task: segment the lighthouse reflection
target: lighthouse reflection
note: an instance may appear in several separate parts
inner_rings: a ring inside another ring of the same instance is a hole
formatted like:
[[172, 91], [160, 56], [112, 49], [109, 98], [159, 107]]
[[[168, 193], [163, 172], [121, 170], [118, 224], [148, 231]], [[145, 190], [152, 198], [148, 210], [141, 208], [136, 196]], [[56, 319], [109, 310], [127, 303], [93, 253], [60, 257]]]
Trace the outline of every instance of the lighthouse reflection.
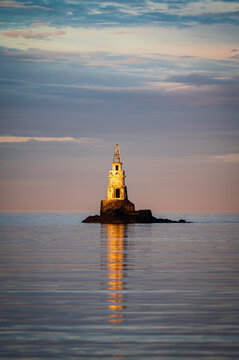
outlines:
[[108, 307], [109, 310], [108, 321], [113, 324], [119, 324], [123, 321], [124, 317], [123, 310], [126, 308], [124, 295], [123, 291], [126, 285], [125, 283], [127, 262], [126, 254], [127, 242], [127, 226], [122, 224], [108, 224], [102, 226], [102, 234], [106, 240], [104, 247], [106, 247], [103, 252], [104, 254], [103, 265], [107, 272], [106, 287], [109, 292], [107, 299]]

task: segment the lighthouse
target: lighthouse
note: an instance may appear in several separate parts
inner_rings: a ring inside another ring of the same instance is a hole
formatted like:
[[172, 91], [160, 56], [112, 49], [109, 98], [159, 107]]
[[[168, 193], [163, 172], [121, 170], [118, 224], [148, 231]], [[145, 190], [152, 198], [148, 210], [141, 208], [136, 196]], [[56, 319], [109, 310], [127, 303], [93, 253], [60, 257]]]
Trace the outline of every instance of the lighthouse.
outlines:
[[127, 189], [125, 182], [125, 176], [126, 178], [125, 172], [122, 168], [122, 164], [120, 156], [120, 151], [119, 146], [117, 143], [115, 146], [113, 158], [112, 167], [110, 171], [108, 176], [109, 180], [109, 184], [107, 190], [107, 200], [101, 200], [101, 215], [106, 212], [110, 210], [119, 210], [122, 212], [126, 213], [130, 212], [135, 211], [135, 205], [128, 200]]
[[148, 209], [144, 210], [135, 210], [135, 205], [128, 200], [127, 189], [125, 183], [125, 173], [122, 169], [122, 162], [121, 162], [119, 146], [120, 145], [116, 144], [114, 151], [112, 166], [111, 170], [109, 172], [109, 184], [107, 190], [107, 196], [106, 200], [101, 200], [100, 215], [89, 216], [81, 222], [86, 223], [116, 224], [145, 223], [185, 223], [186, 221], [182, 219], [178, 221], [168, 220], [170, 219], [155, 218], [152, 214], [151, 210]]
[[113, 157], [112, 168], [109, 173], [109, 185], [107, 191], [107, 200], [127, 200], [127, 188], [125, 184], [125, 177], [126, 177], [125, 173], [122, 169], [122, 163], [120, 157], [120, 153], [119, 146], [117, 143], [115, 146], [114, 156]]

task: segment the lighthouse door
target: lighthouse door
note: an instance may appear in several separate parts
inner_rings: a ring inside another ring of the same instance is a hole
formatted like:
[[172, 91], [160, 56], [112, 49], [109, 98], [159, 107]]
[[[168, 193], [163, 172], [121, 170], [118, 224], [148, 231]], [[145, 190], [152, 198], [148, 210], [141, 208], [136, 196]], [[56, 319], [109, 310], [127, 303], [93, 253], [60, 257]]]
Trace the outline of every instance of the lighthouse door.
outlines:
[[116, 189], [116, 198], [120, 198], [120, 189]]

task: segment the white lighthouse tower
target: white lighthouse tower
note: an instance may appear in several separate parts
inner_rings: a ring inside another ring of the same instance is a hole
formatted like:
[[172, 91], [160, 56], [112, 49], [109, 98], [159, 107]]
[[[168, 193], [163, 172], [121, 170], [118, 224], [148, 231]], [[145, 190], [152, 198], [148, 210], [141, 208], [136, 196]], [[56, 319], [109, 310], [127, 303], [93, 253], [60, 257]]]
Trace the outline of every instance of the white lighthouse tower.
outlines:
[[113, 159], [112, 166], [112, 170], [110, 170], [109, 175], [109, 185], [107, 191], [107, 200], [127, 200], [127, 188], [125, 184], [125, 177], [126, 177], [125, 173], [122, 169], [122, 163], [120, 157], [120, 153], [119, 146], [120, 145], [116, 144]]
[[109, 184], [107, 190], [107, 200], [101, 200], [101, 215], [106, 212], [110, 210], [119, 210], [122, 212], [127, 213], [135, 211], [135, 205], [128, 200], [127, 189], [125, 182], [125, 177], [126, 177], [125, 173], [122, 169], [122, 163], [120, 158], [120, 154], [119, 145], [116, 143], [115, 147], [112, 165], [112, 169], [109, 172]]

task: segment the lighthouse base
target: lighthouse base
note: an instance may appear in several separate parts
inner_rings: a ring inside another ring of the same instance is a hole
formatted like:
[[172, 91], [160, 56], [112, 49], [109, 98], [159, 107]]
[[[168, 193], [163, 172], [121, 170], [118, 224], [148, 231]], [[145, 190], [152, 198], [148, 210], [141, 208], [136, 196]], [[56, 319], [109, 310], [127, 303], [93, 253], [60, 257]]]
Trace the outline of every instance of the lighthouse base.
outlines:
[[121, 213], [128, 214], [135, 211], [135, 205], [131, 202], [128, 200], [102, 200], [101, 203], [100, 216], [104, 215], [105, 214], [110, 211], [112, 211], [119, 210]]
[[121, 224], [144, 223], [185, 223], [186, 221], [182, 219], [178, 221], [174, 221], [169, 219], [155, 218], [152, 214], [151, 210], [135, 210], [135, 205], [127, 200], [101, 200], [101, 208], [100, 215], [89, 216], [81, 222], [86, 223], [90, 223], [113, 224]]

